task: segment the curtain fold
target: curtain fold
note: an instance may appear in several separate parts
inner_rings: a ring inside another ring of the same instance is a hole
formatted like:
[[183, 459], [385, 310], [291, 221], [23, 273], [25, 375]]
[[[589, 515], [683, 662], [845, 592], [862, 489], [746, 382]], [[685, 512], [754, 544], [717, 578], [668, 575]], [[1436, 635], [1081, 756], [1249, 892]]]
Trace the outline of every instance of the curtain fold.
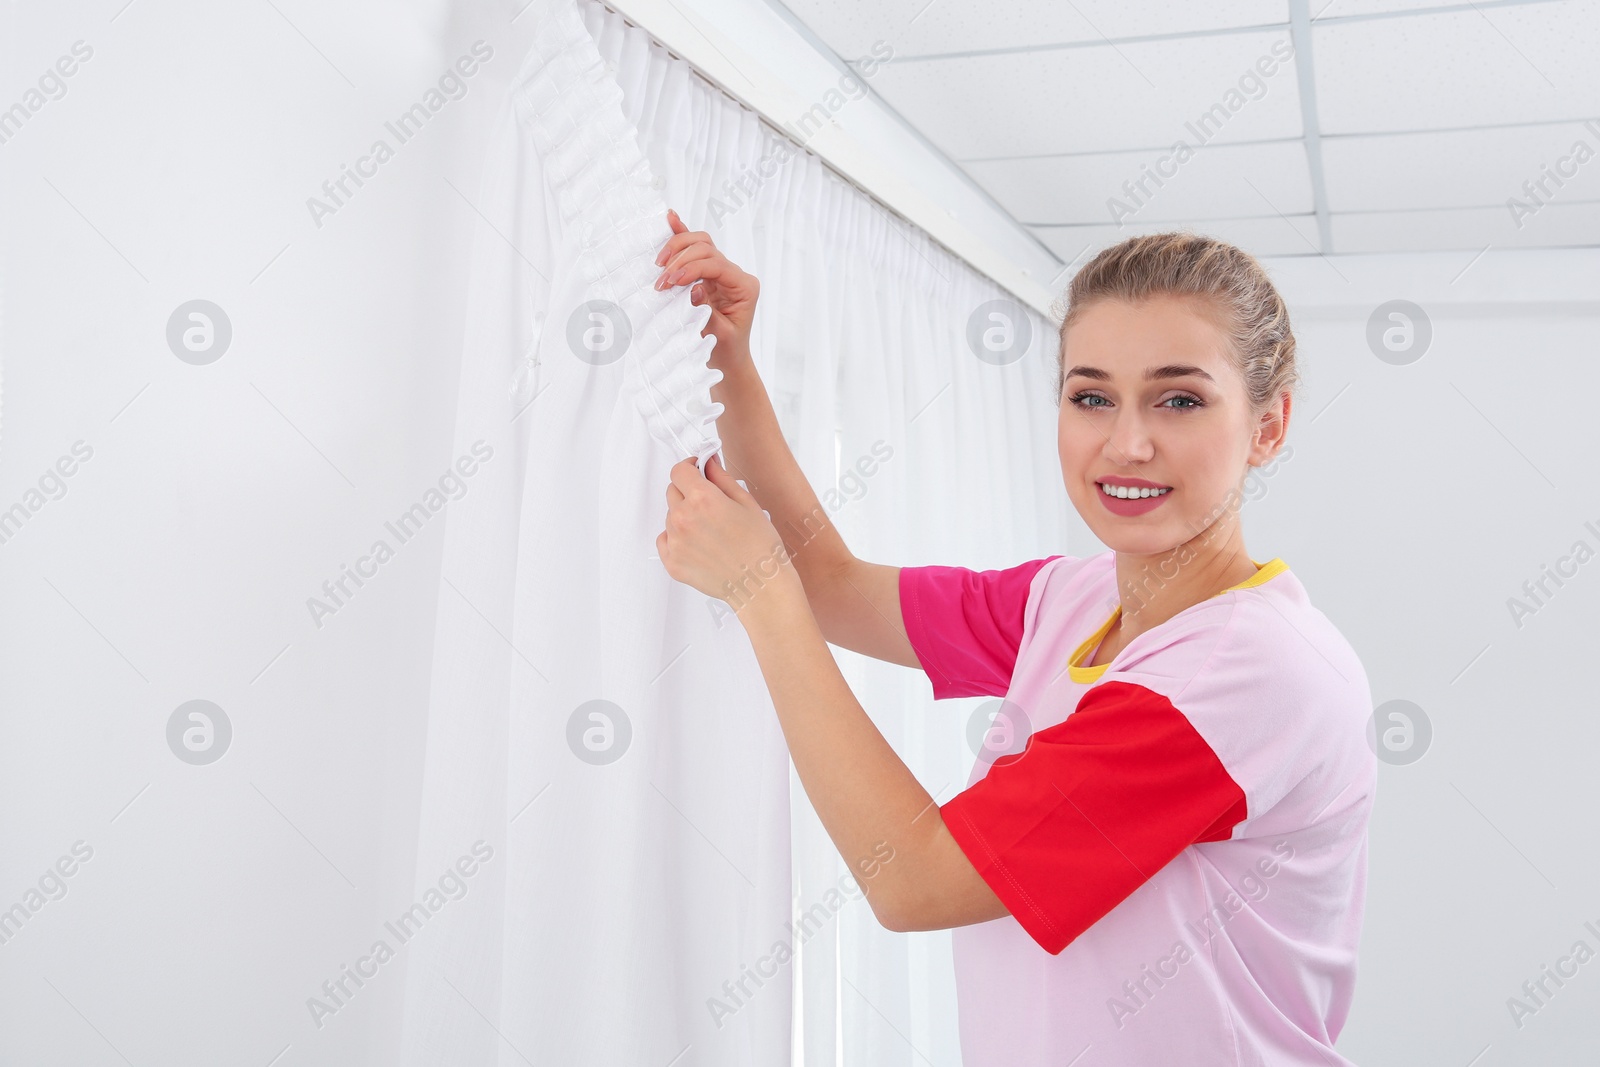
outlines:
[[[691, 454], [702, 460], [718, 450], [703, 325], [709, 310], [691, 305], [686, 291], [655, 292], [653, 258], [671, 229], [618, 90], [572, 0], [539, 0], [533, 44], [498, 120], [476, 243], [456, 441], [462, 451], [483, 440], [489, 479], [450, 514], [446, 533], [418, 851], [418, 899], [442, 869], [475, 844], [486, 853], [467, 896], [438, 909], [409, 949], [405, 1063], [768, 1064], [786, 1058], [790, 1035], [787, 972], [780, 969], [755, 990], [744, 976], [768, 950], [789, 912], [788, 801], [785, 748], [748, 642], [695, 591], [669, 579], [655, 555], [669, 466]], [[750, 993], [733, 999], [725, 986], [742, 982]]]
[[[535, 0], [536, 40], [498, 120], [482, 191], [456, 428], [458, 452], [481, 440], [494, 449], [471, 495], [451, 505], [446, 533], [418, 856], [418, 894], [478, 840], [494, 850], [461, 900], [441, 909], [409, 947], [405, 1063], [761, 1064], [793, 1063], [959, 1064], [949, 931], [904, 935], [881, 930], [794, 777], [770, 701], [742, 627], [719, 603], [669, 579], [655, 556], [670, 465], [718, 450], [703, 309], [651, 288], [668, 205], [763, 282], [752, 347], [790, 446], [855, 555], [883, 563], [1000, 566], [1062, 550], [1067, 509], [1053, 454], [1053, 327], [1014, 302], [1005, 311], [1033, 340], [1019, 360], [996, 365], [969, 346], [969, 319], [1005, 292], [792, 144], [787, 162], [751, 182], [781, 137], [621, 17], [588, 0]], [[977, 702], [935, 704], [921, 674], [835, 649], [847, 680], [881, 730], [940, 802], [962, 787], [974, 759], [966, 726]], [[588, 329], [614, 339], [619, 327], [632, 333], [624, 349], [584, 347]]]

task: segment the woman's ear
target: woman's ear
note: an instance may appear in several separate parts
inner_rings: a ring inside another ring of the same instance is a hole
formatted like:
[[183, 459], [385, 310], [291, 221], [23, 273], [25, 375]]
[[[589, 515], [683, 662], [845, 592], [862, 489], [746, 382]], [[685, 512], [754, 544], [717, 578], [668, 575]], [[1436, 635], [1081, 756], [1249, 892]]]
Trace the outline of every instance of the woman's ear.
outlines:
[[1271, 461], [1284, 444], [1292, 406], [1292, 396], [1286, 392], [1281, 395], [1278, 405], [1269, 409], [1261, 415], [1253, 437], [1250, 453], [1250, 466], [1259, 466]]

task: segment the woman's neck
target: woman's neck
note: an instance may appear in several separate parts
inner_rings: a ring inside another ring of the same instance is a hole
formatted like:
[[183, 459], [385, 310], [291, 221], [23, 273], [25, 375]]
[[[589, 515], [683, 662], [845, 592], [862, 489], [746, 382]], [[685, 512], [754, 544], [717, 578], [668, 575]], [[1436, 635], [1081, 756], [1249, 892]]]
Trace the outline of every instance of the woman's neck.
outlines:
[[1244, 545], [1237, 521], [1229, 523], [1230, 531], [1218, 530], [1215, 526], [1171, 550], [1152, 555], [1117, 552], [1115, 560], [1118, 593], [1122, 607], [1117, 626], [1118, 638], [1122, 643], [1165, 622], [1182, 611], [1252, 577], [1257, 570]]

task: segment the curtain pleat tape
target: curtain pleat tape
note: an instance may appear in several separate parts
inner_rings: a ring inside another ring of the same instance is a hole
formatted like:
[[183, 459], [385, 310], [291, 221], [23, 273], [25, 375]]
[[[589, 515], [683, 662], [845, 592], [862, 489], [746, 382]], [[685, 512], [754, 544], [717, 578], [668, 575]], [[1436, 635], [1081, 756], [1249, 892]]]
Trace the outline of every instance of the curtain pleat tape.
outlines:
[[537, 25], [530, 51], [513, 92], [541, 159], [563, 226], [577, 237], [581, 249], [573, 268], [590, 298], [608, 300], [622, 309], [631, 330], [623, 388], [650, 433], [682, 458], [694, 455], [700, 464], [722, 449], [714, 422], [725, 408], [709, 396], [723, 373], [706, 365], [715, 339], [701, 336], [711, 308], [692, 304], [688, 286], [657, 292], [655, 256], [672, 232], [648, 162], [639, 147], [636, 131], [623, 113], [623, 92], [607, 69], [572, 0], [535, 0]]

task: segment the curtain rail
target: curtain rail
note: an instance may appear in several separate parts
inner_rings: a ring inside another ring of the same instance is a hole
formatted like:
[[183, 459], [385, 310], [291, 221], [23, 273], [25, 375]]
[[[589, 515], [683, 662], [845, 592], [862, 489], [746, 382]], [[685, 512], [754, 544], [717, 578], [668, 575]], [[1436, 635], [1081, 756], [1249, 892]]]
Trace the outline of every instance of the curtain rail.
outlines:
[[[621, 18], [626, 25], [639, 29], [670, 56], [686, 64], [694, 76], [756, 118], [767, 128], [816, 160], [831, 173], [857, 190], [890, 215], [925, 235], [928, 239], [954, 258], [990, 280], [1053, 323], [1060, 324], [1054, 305], [1054, 295], [1039, 281], [1030, 277], [1023, 283], [975, 260], [908, 215], [898, 207], [845, 171], [820, 152], [798, 141], [774, 119], [666, 41], [656, 32], [611, 0], [586, 0], [597, 4]], [[1030, 240], [1046, 251], [1059, 266], [1067, 266], [1032, 234], [1027, 234]], [[687, 22], [691, 20], [679, 8], [678, 13]], [[990, 252], [998, 258], [1005, 258], [991, 247]], [[1012, 269], [1023, 274], [1022, 269], [1012, 264]]]

